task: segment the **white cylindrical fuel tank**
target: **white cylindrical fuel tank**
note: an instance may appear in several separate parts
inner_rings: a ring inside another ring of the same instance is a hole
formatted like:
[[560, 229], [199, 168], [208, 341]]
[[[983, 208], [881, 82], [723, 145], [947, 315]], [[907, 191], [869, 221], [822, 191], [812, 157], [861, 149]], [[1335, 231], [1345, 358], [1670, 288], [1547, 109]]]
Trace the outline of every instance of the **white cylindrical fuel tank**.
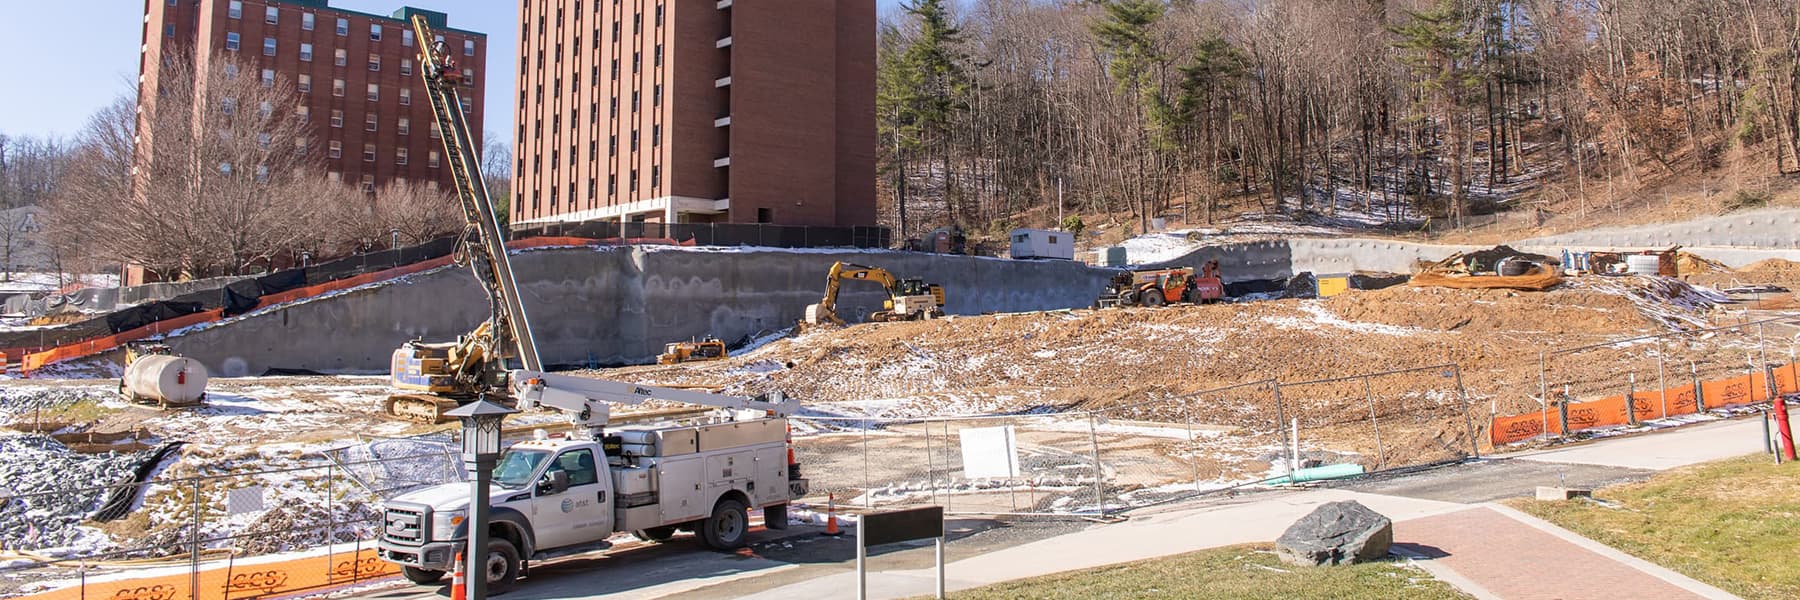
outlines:
[[168, 405], [190, 405], [202, 402], [208, 378], [207, 368], [195, 359], [163, 355], [152, 355], [138, 358], [126, 368], [122, 384], [122, 391], [133, 401], [153, 401]]

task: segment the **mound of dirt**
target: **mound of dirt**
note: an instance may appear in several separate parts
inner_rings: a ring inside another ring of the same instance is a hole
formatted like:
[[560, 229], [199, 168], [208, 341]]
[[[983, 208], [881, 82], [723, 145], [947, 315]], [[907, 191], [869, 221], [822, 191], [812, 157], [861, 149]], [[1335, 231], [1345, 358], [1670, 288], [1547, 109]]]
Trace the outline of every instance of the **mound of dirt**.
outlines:
[[1631, 300], [1623, 296], [1584, 289], [1560, 289], [1542, 293], [1492, 289], [1458, 289], [1427, 287], [1397, 287], [1381, 290], [1339, 295], [1328, 301], [1327, 306], [1348, 320], [1441, 331], [1508, 332], [1540, 332], [1554, 335], [1632, 332], [1655, 324], [1639, 312]]

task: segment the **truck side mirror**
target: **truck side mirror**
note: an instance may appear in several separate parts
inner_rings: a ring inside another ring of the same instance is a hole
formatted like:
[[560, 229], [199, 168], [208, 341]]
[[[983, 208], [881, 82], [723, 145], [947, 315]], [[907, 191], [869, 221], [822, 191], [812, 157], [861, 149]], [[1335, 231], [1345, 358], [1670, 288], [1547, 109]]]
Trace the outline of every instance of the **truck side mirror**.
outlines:
[[545, 473], [544, 477], [539, 481], [538, 490], [541, 495], [553, 495], [562, 493], [568, 489], [569, 485], [569, 479], [566, 471], [558, 470]]

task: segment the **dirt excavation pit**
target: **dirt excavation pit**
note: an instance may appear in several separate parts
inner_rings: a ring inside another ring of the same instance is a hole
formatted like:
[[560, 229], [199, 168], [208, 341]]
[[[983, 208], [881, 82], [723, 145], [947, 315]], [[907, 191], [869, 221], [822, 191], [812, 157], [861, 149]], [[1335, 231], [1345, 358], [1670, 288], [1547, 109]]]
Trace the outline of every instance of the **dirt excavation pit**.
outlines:
[[[696, 386], [745, 396], [779, 390], [805, 404], [794, 430], [797, 455], [819, 501], [829, 492], [843, 505], [901, 506], [942, 500], [959, 512], [1082, 512], [1263, 479], [1281, 471], [1291, 420], [1299, 419], [1302, 464], [1359, 463], [1370, 469], [1424, 463], [1463, 455], [1492, 410], [1517, 410], [1538, 387], [1538, 352], [1712, 323], [1724, 297], [1677, 282], [1646, 278], [1577, 278], [1547, 293], [1395, 287], [1378, 291], [1351, 291], [1331, 299], [993, 315], [815, 329], [719, 361], [585, 371], [592, 376], [649, 384]], [[386, 420], [377, 413], [388, 390], [383, 377], [267, 377], [214, 380], [206, 408], [163, 411], [117, 401], [114, 380], [10, 380], [0, 391], [0, 428], [38, 427], [61, 436], [54, 459], [75, 462], [84, 447], [127, 463], [124, 444], [190, 443], [164, 470], [166, 476], [225, 475], [326, 463], [319, 453], [374, 437], [399, 437], [451, 430]], [[204, 535], [226, 535], [315, 519], [302, 506], [330, 495], [339, 521], [361, 522], [373, 499], [346, 484], [327, 484], [310, 473], [270, 483], [265, 516], [208, 523]], [[124, 521], [60, 541], [86, 548], [123, 548], [169, 541], [191, 492], [151, 486], [143, 510]], [[960, 439], [966, 428], [1013, 425], [1019, 458], [1018, 477], [966, 478]], [[1575, 381], [1622, 377], [1627, 370], [1650, 382], [1640, 362], [1650, 345], [1636, 344], [1552, 365], [1552, 376]], [[1719, 335], [1668, 347], [1670, 359], [1741, 367], [1744, 336]], [[554, 413], [515, 416], [508, 423], [526, 429], [561, 421]], [[1301, 382], [1420, 367], [1404, 374], [1306, 384]], [[320, 540], [269, 538], [260, 548], [296, 547]], [[226, 485], [199, 490], [208, 504], [222, 503]], [[1095, 491], [1095, 449], [1104, 481]], [[1280, 379], [1280, 404], [1265, 382]], [[83, 518], [78, 513], [66, 521], [72, 533]], [[1461, 364], [1460, 373], [1432, 366]], [[31, 456], [49, 456], [34, 442]], [[938, 419], [980, 414], [1005, 417]]]

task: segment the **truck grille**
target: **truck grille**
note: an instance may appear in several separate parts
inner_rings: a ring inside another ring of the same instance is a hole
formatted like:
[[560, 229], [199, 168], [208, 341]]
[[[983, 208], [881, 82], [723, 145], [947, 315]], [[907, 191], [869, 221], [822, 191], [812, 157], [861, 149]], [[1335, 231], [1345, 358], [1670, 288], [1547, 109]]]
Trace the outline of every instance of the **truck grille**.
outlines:
[[426, 534], [425, 527], [428, 522], [427, 509], [414, 509], [390, 507], [385, 510], [384, 517], [384, 537], [391, 542], [417, 545], [426, 541]]

